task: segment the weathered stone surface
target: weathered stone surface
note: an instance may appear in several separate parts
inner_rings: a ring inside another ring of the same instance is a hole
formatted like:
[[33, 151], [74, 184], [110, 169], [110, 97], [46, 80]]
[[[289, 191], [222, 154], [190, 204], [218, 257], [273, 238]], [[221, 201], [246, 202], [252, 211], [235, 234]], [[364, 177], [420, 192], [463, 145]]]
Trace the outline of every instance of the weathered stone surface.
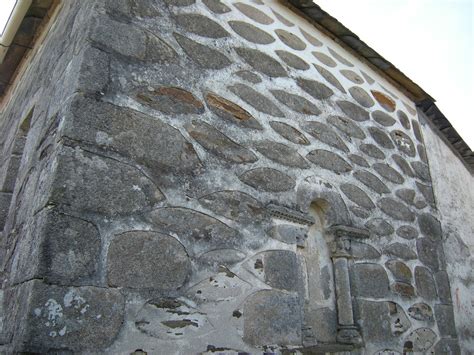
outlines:
[[384, 248], [384, 254], [395, 257], [405, 260], [412, 260], [417, 259], [417, 256], [415, 252], [411, 248], [406, 245], [399, 243], [393, 243]]
[[348, 155], [349, 160], [355, 164], [356, 164], [362, 167], [368, 168], [370, 167], [367, 161], [362, 157], [358, 155], [354, 154], [349, 154], [351, 155]]
[[342, 56], [332, 49], [328, 47], [328, 50], [331, 55], [338, 61], [342, 64], [343, 64], [350, 67], [354, 67], [354, 65]]
[[354, 100], [358, 102], [361, 106], [368, 108], [372, 107], [375, 103], [374, 101], [365, 90], [360, 87], [356, 86], [352, 86], [349, 90], [350, 95], [354, 98]]
[[356, 84], [363, 84], [364, 82], [363, 78], [359, 75], [353, 71], [348, 69], [342, 69], [340, 71], [342, 75], [352, 82]]
[[165, 291], [175, 291], [183, 286], [191, 270], [191, 264], [184, 247], [173, 237], [159, 233], [147, 231], [130, 231], [114, 237], [109, 247], [107, 259], [107, 278], [110, 286], [140, 289], [153, 289]]
[[341, 101], [337, 101], [337, 104], [340, 108], [347, 116], [355, 121], [360, 122], [365, 121], [370, 119], [369, 114], [366, 110], [355, 104], [351, 102], [347, 101], [343, 101], [339, 100]]
[[349, 150], [342, 139], [335, 133], [333, 129], [323, 123], [315, 121], [310, 121], [302, 124], [302, 128], [308, 133], [322, 142], [328, 145], [338, 149], [344, 152], [349, 152]]
[[411, 157], [415, 157], [416, 153], [416, 150], [414, 145], [411, 139], [404, 132], [397, 130], [391, 132], [391, 136], [397, 147], [401, 152]]
[[268, 168], [257, 168], [246, 172], [239, 176], [239, 179], [246, 184], [258, 190], [270, 192], [281, 192], [291, 190], [295, 187], [295, 180], [289, 176], [282, 172], [274, 169]]
[[411, 283], [412, 279], [412, 273], [409, 267], [404, 263], [400, 261], [396, 260], [390, 260], [385, 263], [386, 267], [390, 270], [395, 280], [398, 281], [407, 283]]
[[307, 70], [311, 67], [310, 66], [309, 64], [299, 57], [289, 52], [282, 50], [275, 50], [275, 52], [281, 60], [282, 60], [289, 66], [295, 69], [300, 70]]
[[275, 239], [283, 242], [289, 244], [296, 244], [302, 242], [306, 239], [307, 235], [307, 229], [290, 225], [282, 224], [284, 225], [277, 225], [271, 228], [269, 232], [270, 236]]
[[431, 178], [429, 169], [428, 165], [424, 163], [419, 161], [414, 161], [416, 162], [411, 162], [411, 165], [415, 173], [418, 178], [425, 182], [431, 182]]
[[416, 228], [415, 228], [411, 226], [406, 225], [399, 227], [396, 232], [397, 235], [402, 238], [409, 240], [414, 239], [418, 236], [418, 232]]
[[375, 80], [370, 76], [368, 74], [361, 70], [362, 71], [360, 71], [363, 76], [367, 82], [367, 83], [371, 85], [375, 83]]
[[231, 9], [227, 6], [223, 4], [220, 0], [202, 0], [202, 2], [206, 5], [209, 10], [217, 14], [223, 14], [231, 11]]
[[274, 14], [277, 19], [285, 25], [289, 27], [293, 27], [294, 25], [295, 24], [291, 22], [284, 17], [280, 14], [274, 10], [272, 8], [272, 13]]
[[379, 91], [374, 90], [370, 90], [372, 94], [376, 100], [386, 111], [390, 112], [394, 112], [396, 107], [396, 103], [390, 97]]
[[[404, 351], [413, 352], [424, 352], [431, 348], [434, 344], [438, 336], [429, 328], [418, 328], [408, 335], [406, 339]], [[410, 347], [408, 349], [407, 346], [409, 343]]]
[[189, 6], [195, 3], [196, 0], [164, 0], [164, 1], [166, 4], [180, 7]]
[[204, 37], [213, 38], [219, 38], [228, 37], [229, 33], [220, 25], [216, 22], [208, 17], [200, 14], [180, 14], [173, 16], [177, 24], [185, 29], [186, 31], [197, 34]]
[[457, 336], [455, 323], [454, 318], [453, 310], [453, 306], [449, 304], [449, 305], [442, 304], [438, 304], [434, 306], [434, 308], [436, 321], [440, 332], [441, 336], [455, 337]]
[[210, 110], [220, 117], [231, 122], [247, 128], [263, 129], [257, 120], [248, 112], [235, 103], [224, 98], [214, 93], [211, 92], [206, 94], [205, 99], [208, 106]]
[[391, 198], [386, 197], [380, 199], [377, 204], [385, 214], [398, 220], [413, 222], [415, 219], [415, 215], [406, 205]]
[[437, 292], [440, 300], [443, 303], [449, 304], [452, 303], [451, 293], [451, 289], [448, 275], [446, 271], [439, 271], [434, 274], [437, 288]]
[[424, 163], [428, 164], [428, 159], [427, 155], [426, 150], [423, 144], [418, 144], [417, 147], [417, 151], [420, 158]]
[[374, 218], [366, 222], [365, 226], [373, 233], [380, 236], [384, 236], [391, 235], [394, 231], [394, 229], [391, 224], [384, 219], [380, 218]]
[[[188, 172], [200, 166], [199, 159], [191, 144], [187, 142], [178, 130], [161, 121], [133, 110], [122, 108], [105, 103], [79, 100], [73, 103], [73, 115], [65, 124], [63, 134], [71, 139], [97, 145], [103, 149], [116, 152], [150, 168], [156, 174], [162, 175], [167, 172]], [[177, 96], [186, 101], [182, 102], [184, 107], [190, 101], [189, 112], [201, 112], [196, 110], [201, 103], [194, 101], [192, 94], [181, 93]], [[92, 173], [88, 178], [93, 179], [98, 173]], [[166, 101], [172, 105], [172, 96]], [[116, 181], [112, 184], [117, 185], [120, 181]], [[181, 102], [174, 98], [175, 103]], [[111, 168], [111, 172], [115, 169]]]
[[391, 156], [393, 157], [392, 158], [395, 162], [400, 168], [404, 174], [410, 176], [408, 177], [413, 177], [415, 176], [413, 171], [412, 169], [406, 160], [402, 157], [399, 155], [395, 154]]
[[395, 338], [392, 332], [391, 323], [390, 310], [388, 302], [377, 302], [358, 299], [357, 302], [357, 308], [358, 314], [357, 318], [361, 324], [360, 324], [363, 334], [364, 341], [370, 344], [377, 343], [385, 344], [391, 341]]
[[273, 96], [280, 102], [288, 107], [293, 111], [309, 115], [317, 115], [321, 114], [321, 110], [313, 104], [308, 100], [301, 96], [289, 93], [287, 91], [279, 90], [270, 90]]
[[414, 205], [414, 199], [416, 195], [416, 193], [414, 190], [410, 189], [400, 189], [395, 191], [395, 195], [399, 198], [404, 202], [410, 205]]
[[416, 182], [416, 185], [418, 189], [421, 193], [425, 199], [427, 203], [431, 205], [431, 206], [435, 206], [435, 200], [432, 187], [429, 185], [425, 185], [418, 182]]
[[251, 19], [261, 24], [267, 25], [271, 24], [275, 21], [274, 20], [261, 11], [250, 5], [240, 2], [236, 3], [234, 3], [234, 5], [238, 10]]
[[251, 24], [245, 22], [239, 21], [229, 21], [229, 24], [234, 31], [243, 38], [253, 43], [262, 44], [269, 44], [274, 42], [275, 38], [268, 33]]
[[275, 104], [269, 99], [255, 90], [248, 86], [243, 84], [234, 84], [236, 85], [229, 86], [229, 90], [239, 97], [244, 101], [259, 111], [276, 117], [284, 117], [284, 115], [277, 105]]
[[63, 148], [57, 160], [57, 168], [62, 174], [57, 174], [50, 197], [50, 204], [61, 205], [61, 209], [103, 214], [110, 216], [129, 214], [151, 209], [154, 204], [164, 199], [163, 195], [150, 179], [143, 174], [140, 170], [114, 160], [82, 151], [78, 149]]
[[396, 122], [394, 118], [388, 114], [382, 111], [378, 110], [372, 112], [372, 118], [378, 123], [386, 127], [388, 127], [392, 126]]
[[314, 46], [319, 47], [321, 47], [323, 43], [316, 38], [305, 31], [303, 29], [299, 28], [301, 33], [306, 40], [311, 44]]
[[180, 241], [184, 246], [187, 253], [191, 256], [215, 249], [242, 247], [242, 240], [239, 233], [218, 220], [207, 215], [190, 209], [177, 207], [167, 207], [154, 210], [146, 215], [146, 218], [161, 232], [172, 235], [177, 235]]
[[405, 181], [402, 175], [400, 174], [394, 169], [387, 164], [383, 163], [376, 163], [372, 166], [377, 173], [386, 179], [392, 182], [397, 184], [401, 184]]
[[344, 88], [338, 80], [331, 72], [324, 68], [315, 64], [313, 64], [313, 65], [317, 70], [322, 77], [329, 83], [335, 87], [340, 91], [343, 93], [347, 93], [346, 92]]
[[262, 82], [262, 80], [259, 75], [250, 71], [246, 70], [242, 70], [235, 73], [235, 75], [236, 75], [244, 80], [249, 82], [255, 84]]
[[273, 288], [289, 291], [297, 291], [299, 286], [299, 267], [296, 253], [291, 251], [279, 250], [264, 252], [263, 262], [265, 278], [265, 282]]
[[230, 65], [231, 62], [225, 55], [218, 51], [202, 44], [192, 40], [184, 36], [177, 33], [173, 34], [178, 43], [189, 57], [201, 67], [207, 69], [216, 69], [214, 70], [222, 69]]
[[412, 120], [412, 126], [415, 136], [416, 139], [421, 143], [423, 143], [423, 137], [421, 131], [421, 129], [419, 124], [416, 120]]
[[444, 339], [440, 339], [436, 344], [434, 348], [434, 354], [437, 355], [442, 355], [447, 354], [451, 355], [460, 354], [462, 353], [457, 339], [453, 339], [445, 338]]
[[218, 157], [232, 163], [238, 163], [236, 164], [256, 162], [258, 159], [254, 153], [232, 140], [222, 133], [210, 125], [202, 121], [194, 120], [190, 123], [185, 124], [185, 128], [191, 137], [193, 138], [202, 146], [207, 150]]
[[371, 136], [376, 142], [379, 145], [384, 148], [389, 149], [393, 149], [394, 147], [393, 143], [388, 135], [382, 130], [376, 127], [369, 127], [368, 130]]
[[420, 238], [416, 240], [417, 253], [421, 262], [435, 271], [439, 270], [438, 250], [439, 242], [432, 240], [428, 238]]
[[254, 49], [239, 47], [241, 48], [235, 48], [235, 50], [240, 57], [257, 71], [269, 76], [270, 77], [286, 77], [287, 73], [286, 71], [277, 60], [264, 53]]
[[329, 151], [320, 149], [310, 151], [306, 157], [309, 160], [313, 163], [325, 169], [331, 170], [336, 173], [343, 173], [351, 171], [352, 167], [342, 158], [339, 155]]
[[429, 213], [423, 213], [418, 216], [418, 224], [420, 228], [421, 233], [426, 236], [433, 240], [438, 240], [438, 241], [442, 239], [442, 234], [441, 223], [434, 216]]
[[410, 121], [406, 114], [403, 111], [399, 110], [397, 112], [397, 116], [400, 122], [405, 129], [410, 129]]
[[360, 264], [356, 264], [351, 267], [351, 283], [353, 286], [356, 296], [362, 297], [379, 298], [387, 297], [389, 290], [389, 284], [388, 277], [383, 267], [377, 264], [362, 263]]
[[336, 67], [337, 65], [337, 63], [329, 56], [321, 52], [315, 51], [312, 52], [312, 53], [315, 58], [323, 64], [329, 67]]
[[158, 87], [160, 88], [150, 89], [149, 88], [140, 90], [136, 95], [137, 101], [156, 110], [158, 110], [166, 114], [200, 114], [204, 112], [204, 105], [190, 92], [181, 88], [173, 87]]
[[280, 29], [276, 29], [275, 32], [281, 41], [286, 45], [291, 48], [295, 50], [303, 50], [306, 48], [306, 44], [299, 38], [296, 35], [285, 30]]
[[321, 343], [333, 343], [336, 341], [337, 331], [337, 315], [336, 311], [328, 307], [313, 309], [308, 308], [304, 310], [304, 325], [302, 333], [303, 333], [303, 345], [306, 341], [310, 344], [316, 340]]
[[317, 81], [307, 79], [299, 78], [298, 77], [297, 82], [298, 86], [306, 92], [313, 97], [318, 100], [323, 100], [328, 98], [332, 96], [333, 92], [330, 88], [323, 84]]
[[353, 202], [362, 207], [366, 209], [371, 210], [375, 208], [375, 206], [372, 201], [369, 197], [363, 190], [356, 186], [351, 184], [342, 184], [340, 187], [343, 193]]
[[327, 120], [329, 124], [331, 124], [342, 132], [351, 137], [360, 139], [364, 139], [366, 136], [363, 130], [355, 123], [349, 119], [345, 117], [339, 116], [330, 116]]
[[364, 153], [373, 158], [378, 159], [385, 159], [385, 154], [376, 146], [372, 144], [361, 144], [359, 147], [360, 151]]
[[303, 169], [309, 168], [309, 163], [294, 149], [284, 144], [279, 143], [267, 140], [255, 143], [256, 149], [262, 154], [268, 158], [276, 162], [287, 166], [292, 167]]
[[427, 267], [417, 266], [415, 268], [415, 280], [417, 289], [419, 296], [427, 300], [433, 300], [437, 298], [437, 294], [434, 280], [432, 274]]
[[428, 304], [424, 303], [414, 303], [408, 310], [408, 314], [411, 318], [422, 321], [429, 321], [433, 320], [433, 312], [431, 308]]
[[310, 145], [309, 140], [299, 131], [295, 128], [285, 123], [277, 121], [271, 121], [269, 124], [276, 132], [286, 139], [296, 144], [305, 145]]
[[0, 192], [0, 230], [3, 230], [8, 214], [12, 197], [12, 193]]
[[412, 298], [416, 296], [416, 293], [414, 287], [410, 284], [403, 282], [394, 282], [390, 287], [393, 292], [405, 298]]
[[301, 327], [302, 321], [301, 317], [300, 304], [297, 296], [279, 291], [273, 290], [263, 290], [255, 293], [248, 298], [244, 305], [244, 341], [253, 345], [262, 345], [281, 344], [296, 345], [301, 343]]
[[349, 208], [352, 214], [360, 218], [365, 219], [369, 217], [370, 216], [370, 212], [367, 210], [354, 205], [353, 205], [349, 207]]
[[354, 172], [354, 177], [368, 187], [374, 191], [380, 194], [391, 192], [388, 188], [381, 180], [371, 173], [367, 171], [363, 170], [359, 170], [359, 171]]
[[160, 13], [156, 6], [150, 1], [131, 0], [121, 1], [113, 1], [105, 1], [105, 6], [108, 12], [115, 15], [116, 12], [123, 16], [127, 17], [131, 15], [141, 18], [151, 18], [160, 16]]
[[381, 255], [379, 251], [378, 251], [372, 246], [368, 244], [360, 242], [352, 241], [351, 242], [351, 252], [354, 259], [378, 259]]

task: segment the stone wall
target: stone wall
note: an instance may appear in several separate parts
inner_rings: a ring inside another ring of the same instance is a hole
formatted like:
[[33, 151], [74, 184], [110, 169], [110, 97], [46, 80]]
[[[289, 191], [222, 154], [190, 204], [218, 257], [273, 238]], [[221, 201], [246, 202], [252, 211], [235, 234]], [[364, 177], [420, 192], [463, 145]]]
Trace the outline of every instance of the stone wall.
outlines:
[[[6, 108], [3, 122], [16, 122], [10, 134], [5, 123], [2, 135], [13, 141], [25, 113], [14, 110], [37, 101], [41, 110], [35, 106], [15, 187], [12, 202], [5, 225], [5, 347], [19, 351], [99, 351], [109, 353], [176, 353], [322, 351], [375, 353], [412, 351], [459, 352], [442, 243], [442, 231], [434, 199], [428, 162], [416, 111], [410, 100], [367, 66], [277, 1], [157, 0], [113, 0], [96, 2], [67, 2], [37, 62], [48, 61], [47, 73], [34, 66], [24, 78], [24, 88]], [[40, 84], [40, 94], [33, 95], [36, 82], [60, 74], [62, 79]], [[66, 42], [57, 39], [65, 33], [77, 36]], [[11, 156], [11, 148], [4, 148], [4, 156]]]

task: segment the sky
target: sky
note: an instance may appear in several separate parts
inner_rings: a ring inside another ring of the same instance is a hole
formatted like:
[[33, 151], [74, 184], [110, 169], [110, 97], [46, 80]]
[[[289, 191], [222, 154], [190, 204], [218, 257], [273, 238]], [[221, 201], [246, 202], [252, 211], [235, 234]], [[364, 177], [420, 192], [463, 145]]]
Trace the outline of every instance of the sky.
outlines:
[[[355, 33], [365, 42], [419, 85], [436, 100], [436, 104], [470, 147], [474, 148], [474, 24], [474, 0], [314, 0], [317, 4]], [[0, 0], [0, 34], [12, 6], [16, 0]]]

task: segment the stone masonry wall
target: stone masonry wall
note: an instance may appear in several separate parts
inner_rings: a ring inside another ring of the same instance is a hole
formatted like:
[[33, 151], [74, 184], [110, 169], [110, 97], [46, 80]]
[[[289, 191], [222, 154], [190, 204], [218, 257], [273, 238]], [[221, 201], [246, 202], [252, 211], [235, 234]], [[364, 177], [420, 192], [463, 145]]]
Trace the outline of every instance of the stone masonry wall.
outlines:
[[[49, 39], [52, 53], [65, 51], [61, 59], [52, 60], [46, 52], [37, 61], [50, 60], [49, 72], [57, 76], [56, 67], [65, 66], [62, 79], [40, 85], [49, 103], [34, 111], [12, 200], [27, 206], [10, 208], [5, 228], [5, 315], [4, 329], [6, 348], [18, 351], [56, 351], [122, 353], [163, 353], [310, 352], [392, 353], [413, 352], [459, 353], [451, 297], [441, 240], [443, 234], [432, 193], [428, 162], [415, 108], [405, 96], [353, 56], [277, 1], [154, 0], [67, 2]], [[24, 104], [31, 101], [35, 78], [47, 78], [38, 68], [25, 77], [25, 93], [15, 99]], [[60, 33], [76, 33], [82, 36], [68, 42], [73, 51], [55, 49]], [[3, 115], [18, 127], [20, 114], [12, 101]], [[15, 136], [4, 127], [5, 138]]]

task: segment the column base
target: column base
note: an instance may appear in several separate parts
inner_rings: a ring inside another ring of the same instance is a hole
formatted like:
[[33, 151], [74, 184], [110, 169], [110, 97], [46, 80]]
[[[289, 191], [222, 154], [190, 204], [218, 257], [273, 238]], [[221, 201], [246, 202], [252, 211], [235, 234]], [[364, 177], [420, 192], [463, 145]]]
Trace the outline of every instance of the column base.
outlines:
[[362, 337], [359, 330], [356, 326], [352, 325], [348, 326], [339, 326], [336, 338], [338, 343], [346, 344], [350, 344], [356, 346], [361, 346], [363, 343]]

